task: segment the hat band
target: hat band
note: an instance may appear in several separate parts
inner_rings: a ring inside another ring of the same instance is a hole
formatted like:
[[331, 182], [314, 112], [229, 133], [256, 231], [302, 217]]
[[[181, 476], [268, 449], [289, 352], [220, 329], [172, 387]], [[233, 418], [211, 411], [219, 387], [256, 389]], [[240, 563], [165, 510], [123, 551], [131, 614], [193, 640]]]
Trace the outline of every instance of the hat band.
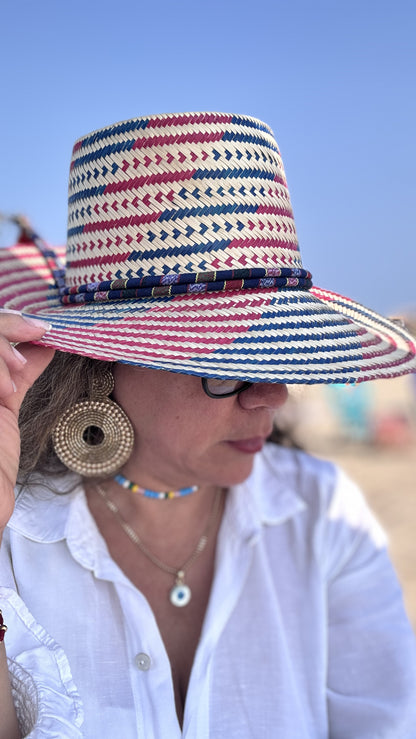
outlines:
[[60, 275], [60, 284], [59, 291], [61, 303], [65, 305], [74, 303], [103, 302], [140, 298], [157, 297], [168, 297], [179, 294], [197, 294], [222, 291], [247, 289], [289, 289], [295, 289], [309, 290], [312, 286], [311, 273], [303, 269], [295, 268], [255, 268], [178, 274], [169, 274], [161, 276], [148, 276], [140, 278], [116, 279], [111, 281], [97, 282], [71, 287], [62, 286], [62, 271]]

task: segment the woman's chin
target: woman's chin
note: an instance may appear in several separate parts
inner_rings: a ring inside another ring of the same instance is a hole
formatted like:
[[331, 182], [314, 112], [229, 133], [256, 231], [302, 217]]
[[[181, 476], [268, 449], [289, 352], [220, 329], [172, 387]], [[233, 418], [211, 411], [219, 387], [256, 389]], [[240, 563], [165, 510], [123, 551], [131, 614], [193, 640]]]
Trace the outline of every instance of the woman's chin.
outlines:
[[252, 471], [255, 456], [254, 454], [248, 455], [244, 454], [242, 458], [232, 464], [223, 465], [221, 469], [221, 477], [217, 484], [221, 485], [223, 487], [229, 487], [240, 484], [248, 478]]

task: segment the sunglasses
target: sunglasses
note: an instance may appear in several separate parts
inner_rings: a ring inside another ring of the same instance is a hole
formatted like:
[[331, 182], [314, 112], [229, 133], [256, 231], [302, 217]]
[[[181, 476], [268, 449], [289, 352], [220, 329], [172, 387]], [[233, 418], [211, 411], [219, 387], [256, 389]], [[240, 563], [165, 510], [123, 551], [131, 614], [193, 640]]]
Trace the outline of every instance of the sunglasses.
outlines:
[[238, 380], [211, 378], [203, 377], [201, 379], [204, 392], [211, 398], [226, 398], [238, 394], [242, 392], [253, 384], [252, 382]]

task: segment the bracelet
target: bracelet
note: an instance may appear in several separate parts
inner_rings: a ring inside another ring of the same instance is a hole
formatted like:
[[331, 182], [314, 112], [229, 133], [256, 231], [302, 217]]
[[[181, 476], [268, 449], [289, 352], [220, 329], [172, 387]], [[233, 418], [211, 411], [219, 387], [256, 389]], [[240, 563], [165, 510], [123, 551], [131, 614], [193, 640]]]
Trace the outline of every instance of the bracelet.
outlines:
[[2, 612], [0, 609], [0, 641], [1, 643], [4, 639], [4, 635], [7, 630], [7, 626], [4, 623], [4, 621], [2, 616]]

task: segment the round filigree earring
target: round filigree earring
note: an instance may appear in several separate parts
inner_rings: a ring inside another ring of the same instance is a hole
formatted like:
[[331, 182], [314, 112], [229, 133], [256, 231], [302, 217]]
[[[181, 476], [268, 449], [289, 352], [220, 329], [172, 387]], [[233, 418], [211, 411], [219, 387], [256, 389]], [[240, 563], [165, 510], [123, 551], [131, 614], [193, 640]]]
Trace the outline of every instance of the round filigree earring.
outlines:
[[58, 457], [69, 469], [87, 477], [96, 477], [114, 474], [128, 459], [132, 451], [134, 440], [134, 432], [130, 420], [120, 406], [108, 398], [114, 387], [114, 380], [111, 372], [107, 369], [100, 380], [94, 381], [91, 399], [79, 402], [67, 410], [55, 427], [52, 433], [53, 446]]

